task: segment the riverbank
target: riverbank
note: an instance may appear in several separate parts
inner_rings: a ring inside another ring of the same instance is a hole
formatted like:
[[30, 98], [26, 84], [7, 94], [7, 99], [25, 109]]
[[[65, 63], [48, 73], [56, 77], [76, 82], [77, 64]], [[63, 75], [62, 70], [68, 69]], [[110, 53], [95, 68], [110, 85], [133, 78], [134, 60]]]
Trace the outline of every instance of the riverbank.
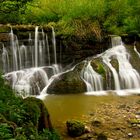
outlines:
[[[99, 134], [103, 134], [107, 136], [108, 140], [139, 140], [140, 138], [140, 95], [124, 96], [109, 95], [107, 96], [97, 96], [77, 95], [55, 96], [56, 95], [50, 96], [48, 95], [45, 99], [44, 101], [49, 110], [53, 122], [55, 127], [61, 134], [64, 140], [96, 140]], [[79, 137], [73, 138], [68, 136], [66, 129], [66, 121], [72, 119], [79, 120], [83, 122], [86, 126], [88, 128], [89, 132]]]

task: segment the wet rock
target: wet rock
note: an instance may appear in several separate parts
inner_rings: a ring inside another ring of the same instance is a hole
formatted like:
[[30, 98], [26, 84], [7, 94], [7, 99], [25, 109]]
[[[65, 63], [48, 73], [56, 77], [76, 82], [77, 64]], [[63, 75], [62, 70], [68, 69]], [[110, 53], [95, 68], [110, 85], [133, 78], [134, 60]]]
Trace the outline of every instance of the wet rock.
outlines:
[[93, 121], [92, 122], [92, 126], [98, 127], [101, 126], [101, 122], [97, 120]]
[[43, 129], [48, 128], [50, 130], [52, 130], [53, 129], [52, 124], [50, 118], [50, 116], [47, 109], [44, 104], [41, 100], [33, 97], [27, 97], [29, 98], [25, 98], [24, 101], [24, 105], [23, 105], [27, 112], [28, 112], [27, 116], [24, 117], [28, 118], [29, 123], [31, 121], [32, 121], [35, 127], [36, 126], [38, 130], [39, 131], [43, 131]]
[[69, 135], [73, 137], [81, 136], [81, 135], [85, 133], [85, 126], [82, 122], [75, 120], [70, 120], [66, 122], [67, 130]]
[[107, 140], [107, 136], [105, 134], [101, 133], [97, 136], [97, 140]]
[[83, 135], [78, 139], [83, 140], [94, 140], [93, 135], [91, 134], [86, 134], [84, 135]]
[[80, 64], [73, 69], [75, 70], [71, 70], [67, 72], [62, 74], [55, 77], [54, 78], [54, 79], [50, 85], [48, 86], [47, 93], [50, 94], [61, 94], [76, 93], [82, 93], [86, 91], [86, 86], [80, 75], [81, 70], [83, 66], [83, 64]]
[[133, 134], [132, 133], [128, 133], [128, 137], [133, 137]]
[[90, 133], [91, 131], [90, 127], [86, 126], [85, 127], [85, 133]]

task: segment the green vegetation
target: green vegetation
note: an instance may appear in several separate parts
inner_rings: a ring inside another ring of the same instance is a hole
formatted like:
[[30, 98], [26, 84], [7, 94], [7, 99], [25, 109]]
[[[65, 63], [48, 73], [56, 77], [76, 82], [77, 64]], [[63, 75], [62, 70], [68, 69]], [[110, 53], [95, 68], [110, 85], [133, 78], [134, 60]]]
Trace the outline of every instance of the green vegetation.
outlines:
[[0, 139], [3, 140], [28, 140], [60, 140], [60, 137], [55, 131], [48, 120], [49, 119], [48, 112], [45, 107], [42, 101], [38, 99], [32, 97], [24, 99], [20, 98], [22, 97], [15, 96], [15, 94], [9, 86], [4, 84], [4, 80], [0, 77], [0, 125]]
[[140, 35], [140, 1], [138, 0], [132, 1], [134, 0], [23, 0], [19, 1], [13, 0], [1, 0], [0, 5], [0, 23], [20, 23], [29, 24], [27, 23], [36, 24], [47, 24], [50, 22], [55, 22], [61, 29], [64, 34], [72, 34], [70, 33], [85, 34], [85, 32], [88, 36], [88, 29], [89, 27], [100, 40], [101, 31], [105, 33], [116, 34], [135, 34]]

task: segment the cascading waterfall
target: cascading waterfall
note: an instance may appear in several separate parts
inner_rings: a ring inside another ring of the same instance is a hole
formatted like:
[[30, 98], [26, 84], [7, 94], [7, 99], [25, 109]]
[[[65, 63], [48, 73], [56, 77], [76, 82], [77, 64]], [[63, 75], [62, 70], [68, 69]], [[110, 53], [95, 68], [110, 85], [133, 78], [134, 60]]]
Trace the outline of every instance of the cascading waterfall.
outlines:
[[[114, 80], [114, 88], [115, 90], [128, 89], [139, 89], [140, 87], [140, 76], [138, 72], [134, 69], [129, 61], [130, 57], [130, 55], [127, 51], [121, 40], [121, 37], [115, 36], [112, 39], [112, 48], [109, 49], [100, 55], [104, 64], [109, 68], [112, 74], [111, 74]], [[103, 78], [104, 77], [100, 78], [98, 73], [95, 72], [91, 66], [89, 60], [88, 64], [89, 63], [86, 67], [87, 68], [83, 68], [82, 73], [82, 77], [84, 81], [87, 86], [87, 91], [92, 91], [103, 90], [103, 88], [99, 88], [100, 87], [103, 87], [103, 82], [101, 82]], [[113, 59], [117, 60], [118, 66], [118, 70], [117, 72], [116, 68], [112, 65], [111, 60], [113, 60]], [[98, 88], [94, 88], [96, 87], [94, 84], [95, 82], [96, 84], [100, 83], [100, 86], [98, 86]], [[135, 53], [136, 52], [139, 56], [139, 53], [134, 46]], [[107, 90], [112, 90], [112, 87], [107, 87], [109, 88], [111, 88]], [[113, 81], [108, 80], [111, 82]], [[96, 78], [94, 77], [95, 75], [96, 77]]]
[[18, 53], [18, 41], [16, 36], [14, 36], [13, 31], [11, 28], [11, 33], [9, 34], [11, 39], [10, 42], [10, 46], [12, 46], [12, 50], [13, 64], [13, 70], [18, 70], [18, 56], [17, 58], [18, 54], [17, 51]]
[[35, 29], [35, 67], [39, 66], [38, 65], [38, 25]]
[[20, 53], [19, 51], [20, 57], [20, 69], [26, 68], [27, 66], [28, 57], [27, 56], [27, 47], [25, 45], [21, 45], [20, 48]]
[[3, 72], [7, 73], [9, 70], [9, 56], [7, 51], [5, 47], [4, 46], [3, 44], [2, 54], [2, 58], [3, 66]]
[[[53, 27], [52, 30], [52, 46], [54, 51], [53, 54], [53, 58], [55, 58], [54, 63], [55, 64], [51, 65], [50, 57], [51, 58], [50, 52], [50, 48], [47, 34], [44, 33], [43, 28], [41, 32], [40, 33], [38, 25], [35, 29], [35, 33], [34, 38], [33, 40], [31, 34], [29, 34], [28, 45], [24, 45], [23, 41], [22, 43], [19, 42], [17, 36], [14, 34], [12, 29], [11, 28], [10, 39], [10, 46], [11, 48], [3, 46], [2, 52], [3, 72], [5, 72], [5, 76], [4, 74], [5, 79], [9, 82], [13, 89], [14, 89], [24, 96], [31, 95], [29, 94], [35, 95], [40, 94], [41, 90], [47, 85], [49, 80], [52, 76], [61, 72], [61, 66], [56, 64], [57, 63], [56, 50], [55, 33]], [[12, 59], [9, 58], [11, 57]]]
[[47, 50], [48, 61], [48, 65], [50, 65], [50, 51], [49, 46], [48, 37], [46, 33], [46, 38]]
[[[39, 27], [36, 27], [34, 36], [30, 33], [26, 45], [22, 42], [18, 41], [18, 37], [14, 34], [12, 28], [10, 34], [10, 47], [4, 45], [2, 49], [2, 54], [3, 70], [5, 79], [9, 82], [13, 89], [14, 89], [24, 96], [31, 95], [37, 95], [41, 93], [47, 89], [48, 85], [52, 83], [52, 82], [62, 71], [61, 66], [57, 64], [56, 46], [56, 42], [54, 29], [52, 26], [52, 37], [50, 42], [49, 37], [43, 30], [40, 31]], [[112, 48], [108, 49], [103, 53], [93, 58], [87, 60], [80, 74], [81, 78], [87, 86], [87, 91], [96, 91], [111, 90], [134, 89], [140, 89], [140, 75], [133, 67], [130, 63], [130, 55], [122, 42], [121, 37], [116, 36], [112, 36]], [[94, 70], [92, 64], [92, 59], [95, 58], [100, 59], [103, 65], [108, 69], [105, 74], [98, 73], [98, 69]], [[134, 45], [134, 50], [140, 58], [140, 54]], [[116, 69], [112, 61], [114, 59], [117, 65], [118, 65]], [[106, 81], [109, 82], [110, 83], [106, 83]], [[66, 73], [68, 72], [63, 72]]]
[[81, 76], [82, 78], [85, 82], [87, 86], [87, 91], [98, 91], [103, 90], [103, 81], [102, 76], [98, 74], [98, 73], [94, 71], [91, 65], [91, 64], [90, 60], [87, 65], [88, 66], [85, 66], [81, 73]]
[[54, 29], [52, 26], [52, 40], [54, 53], [54, 64], [57, 64], [56, 49], [56, 42]]

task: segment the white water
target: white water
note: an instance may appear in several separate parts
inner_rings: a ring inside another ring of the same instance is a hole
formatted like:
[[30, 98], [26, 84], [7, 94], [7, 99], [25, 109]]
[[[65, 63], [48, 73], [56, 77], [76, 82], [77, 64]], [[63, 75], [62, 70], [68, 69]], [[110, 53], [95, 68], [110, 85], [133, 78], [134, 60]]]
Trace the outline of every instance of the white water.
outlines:
[[62, 69], [60, 65], [57, 65], [56, 49], [56, 45], [55, 34], [53, 27], [52, 30], [52, 38], [53, 56], [54, 60], [53, 65], [49, 64], [51, 63], [50, 57], [51, 58], [50, 52], [50, 48], [47, 34], [44, 33], [43, 28], [41, 32], [39, 32], [39, 28], [38, 25], [35, 29], [34, 41], [32, 38], [32, 36], [30, 33], [29, 36], [28, 43], [30, 44], [24, 45], [25, 44], [19, 45], [19, 43], [18, 39], [16, 35], [14, 35], [13, 31], [11, 28], [10, 39], [10, 49], [7, 47], [3, 47], [2, 53], [3, 71], [5, 74], [4, 76], [10, 84], [14, 90], [19, 92], [22, 96], [26, 96], [31, 94], [34, 95], [40, 94], [43, 88], [47, 86], [49, 79], [54, 75], [60, 73]]
[[12, 48], [12, 55], [13, 63], [12, 61], [13, 70], [18, 70], [18, 52], [17, 54], [18, 50], [19, 45], [18, 47], [18, 41], [16, 36], [14, 36], [13, 31], [11, 28], [11, 33], [9, 34], [11, 39], [10, 41], [10, 45]]
[[[119, 91], [122, 89], [140, 89], [140, 77], [139, 73], [135, 70], [129, 61], [130, 55], [127, 51], [125, 47], [122, 42], [120, 37], [115, 36], [115, 37], [112, 38], [112, 44], [113, 46], [102, 54], [100, 55], [102, 59], [104, 64], [106, 64], [112, 73], [112, 74], [114, 81], [109, 80], [109, 82], [114, 82], [114, 87], [115, 91]], [[90, 64], [90, 62], [87, 63], [89, 64], [85, 67], [87, 68], [83, 68], [82, 73], [82, 77], [87, 86], [87, 90], [88, 92], [93, 91], [98, 91], [103, 90], [103, 84], [101, 75], [95, 72]], [[118, 71], [115, 69], [111, 63], [111, 61], [112, 59], [117, 61], [118, 65]], [[139, 54], [135, 47], [134, 49], [138, 55]], [[112, 90], [112, 89], [109, 85], [108, 90]], [[97, 85], [94, 84], [96, 83]]]
[[27, 56], [27, 47], [25, 45], [21, 45], [20, 48], [20, 52], [19, 50], [20, 58], [19, 56], [20, 60], [20, 69], [26, 68], [27, 66], [28, 57]]
[[9, 65], [9, 56], [7, 51], [5, 47], [4, 46], [3, 44], [2, 54], [2, 58], [3, 66], [3, 72], [6, 72], [4, 73], [8, 72], [10, 66]]
[[38, 65], [38, 25], [35, 29], [35, 67], [39, 66]]
[[91, 64], [90, 60], [87, 65], [88, 66], [85, 66], [81, 73], [81, 76], [85, 83], [86, 83], [87, 87], [87, 91], [98, 91], [103, 90], [103, 81], [102, 76], [98, 74], [98, 73], [94, 71], [91, 65]]
[[54, 64], [57, 64], [57, 60], [56, 51], [56, 42], [54, 29], [52, 26], [52, 40], [54, 53]]

